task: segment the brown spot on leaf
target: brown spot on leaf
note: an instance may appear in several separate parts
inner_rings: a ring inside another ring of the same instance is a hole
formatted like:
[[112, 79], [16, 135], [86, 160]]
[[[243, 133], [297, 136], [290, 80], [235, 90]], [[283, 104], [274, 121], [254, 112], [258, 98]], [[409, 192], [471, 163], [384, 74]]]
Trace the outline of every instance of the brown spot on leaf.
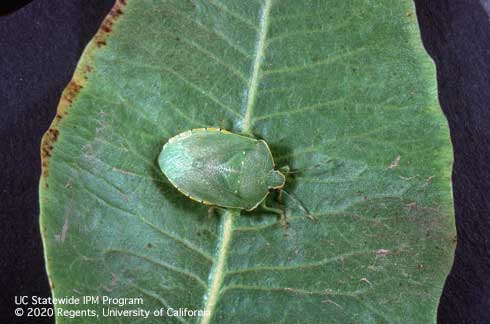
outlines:
[[82, 85], [73, 80], [72, 80], [65, 89], [64, 94], [63, 92], [63, 97], [68, 103], [72, 104], [75, 98], [83, 87]]
[[41, 152], [44, 158], [45, 157], [49, 157], [51, 156], [51, 152], [47, 147], [43, 147], [42, 150], [42, 152]]
[[126, 4], [126, 1], [118, 0], [102, 23], [100, 29], [94, 37], [94, 42], [97, 48], [101, 48], [107, 44], [107, 37], [113, 30], [113, 26], [115, 22], [120, 16], [124, 14], [123, 8]]
[[[50, 133], [53, 140], [53, 142], [57, 140], [59, 135], [59, 131], [56, 129], [49, 129], [48, 132]], [[52, 149], [52, 146], [51, 147]]]
[[113, 30], [114, 23], [120, 16], [124, 14], [124, 6], [128, 3], [124, 0], [117, 0], [114, 6], [102, 23], [100, 28], [93, 40], [86, 49], [84, 54], [81, 59], [79, 66], [75, 72], [72, 80], [65, 89], [61, 97], [56, 116], [50, 128], [43, 137], [41, 147], [42, 169], [42, 174], [41, 183], [47, 188], [47, 181], [43, 178], [48, 175], [48, 168], [49, 160], [52, 154], [53, 146], [59, 136], [58, 125], [68, 113], [68, 110], [74, 102], [77, 96], [88, 80], [88, 74], [94, 71], [94, 66], [92, 60], [94, 50], [107, 44], [107, 37]]
[[98, 40], [100, 41], [96, 41], [97, 48], [98, 46], [99, 48], [106, 45], [106, 41], [104, 40]]
[[111, 10], [110, 15], [114, 18], [116, 18], [123, 14], [123, 11], [119, 8], [115, 7]]
[[415, 202], [413, 202], [406, 205], [406, 207], [407, 207], [409, 211], [413, 211], [417, 210], [417, 203]]
[[[45, 177], [47, 174], [47, 161], [49, 157], [51, 157], [54, 142], [58, 139], [59, 133], [58, 129], [51, 128], [45, 133], [41, 147], [41, 151], [42, 163], [43, 171], [42, 173]], [[45, 186], [48, 187], [47, 183], [45, 183]]]
[[112, 29], [110, 26], [104, 25], [100, 28], [103, 28], [101, 29], [107, 33], [109, 33], [113, 30]]

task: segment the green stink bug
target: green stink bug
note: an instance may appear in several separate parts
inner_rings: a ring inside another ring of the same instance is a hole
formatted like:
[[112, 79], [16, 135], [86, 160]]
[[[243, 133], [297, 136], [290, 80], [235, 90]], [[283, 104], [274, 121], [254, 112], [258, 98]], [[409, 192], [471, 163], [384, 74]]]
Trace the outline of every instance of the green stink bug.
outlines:
[[199, 128], [183, 132], [169, 139], [163, 147], [158, 159], [160, 168], [172, 185], [189, 198], [206, 205], [224, 208], [241, 209], [249, 211], [254, 210], [260, 205], [267, 210], [281, 214], [281, 220], [285, 225], [284, 212], [280, 209], [267, 207], [264, 202], [271, 189], [283, 189], [285, 182], [285, 175], [280, 171], [275, 169], [274, 161], [270, 149], [265, 141], [237, 134], [218, 128]]

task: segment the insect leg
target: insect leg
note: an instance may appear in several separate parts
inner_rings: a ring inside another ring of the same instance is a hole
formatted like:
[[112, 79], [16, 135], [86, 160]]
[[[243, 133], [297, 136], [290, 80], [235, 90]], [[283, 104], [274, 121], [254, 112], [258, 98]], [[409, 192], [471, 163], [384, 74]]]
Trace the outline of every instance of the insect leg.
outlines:
[[265, 201], [264, 200], [261, 204], [262, 209], [279, 215], [280, 217], [280, 223], [283, 228], [286, 229], [288, 225], [286, 218], [285, 212], [283, 209], [270, 207], [266, 205]]
[[221, 211], [222, 212], [226, 210], [222, 208], [217, 206], [211, 205], [213, 206], [209, 206], [208, 211], [208, 219], [211, 219], [214, 214], [218, 215], [219, 217], [219, 211]]
[[290, 173], [290, 167], [287, 165], [280, 167], [279, 170], [281, 172], [285, 175], [286, 175]]
[[224, 118], [220, 118], [222, 119], [219, 119], [219, 124], [221, 129], [227, 130], [231, 129], [232, 125], [232, 122], [231, 124], [230, 120]]
[[296, 202], [299, 209], [305, 213], [306, 217], [313, 221], [317, 223], [319, 222], [317, 218], [308, 211], [308, 210], [303, 204], [300, 200], [293, 195], [282, 189], [279, 194], [280, 199], [282, 199], [282, 194], [284, 193], [289, 197]]
[[210, 220], [215, 213], [216, 211], [216, 207], [214, 206], [210, 206], [208, 209], [208, 220]]

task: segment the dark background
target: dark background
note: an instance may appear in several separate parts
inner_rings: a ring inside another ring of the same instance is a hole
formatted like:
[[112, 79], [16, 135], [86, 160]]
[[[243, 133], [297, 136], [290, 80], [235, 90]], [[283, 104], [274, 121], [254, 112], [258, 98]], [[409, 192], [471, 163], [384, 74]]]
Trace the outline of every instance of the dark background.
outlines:
[[[0, 323], [28, 323], [25, 317], [14, 318], [14, 295], [49, 296], [49, 286], [45, 272], [42, 246], [38, 225], [38, 181], [40, 174], [40, 139], [52, 121], [62, 91], [71, 78], [77, 62], [84, 48], [115, 0], [64, 0], [0, 1], [0, 268]], [[458, 238], [454, 266], [446, 282], [438, 312], [439, 324], [490, 323], [490, 186], [490, 111], [487, 107], [490, 102], [490, 0], [415, 0], [424, 44], [436, 63], [440, 102], [449, 122], [454, 152], [453, 184]], [[31, 320], [32, 323], [54, 323], [53, 318]]]

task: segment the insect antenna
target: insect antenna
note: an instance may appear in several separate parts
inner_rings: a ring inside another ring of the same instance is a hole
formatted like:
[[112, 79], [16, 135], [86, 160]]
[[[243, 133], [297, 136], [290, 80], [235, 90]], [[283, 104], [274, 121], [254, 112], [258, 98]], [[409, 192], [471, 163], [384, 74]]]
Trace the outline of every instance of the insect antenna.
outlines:
[[290, 169], [289, 166], [285, 166], [282, 171], [283, 171], [287, 174], [286, 175], [292, 174], [296, 174], [305, 172], [312, 171], [331, 162], [331, 160], [326, 160], [328, 161], [318, 163], [312, 166], [306, 168], [293, 170]]

